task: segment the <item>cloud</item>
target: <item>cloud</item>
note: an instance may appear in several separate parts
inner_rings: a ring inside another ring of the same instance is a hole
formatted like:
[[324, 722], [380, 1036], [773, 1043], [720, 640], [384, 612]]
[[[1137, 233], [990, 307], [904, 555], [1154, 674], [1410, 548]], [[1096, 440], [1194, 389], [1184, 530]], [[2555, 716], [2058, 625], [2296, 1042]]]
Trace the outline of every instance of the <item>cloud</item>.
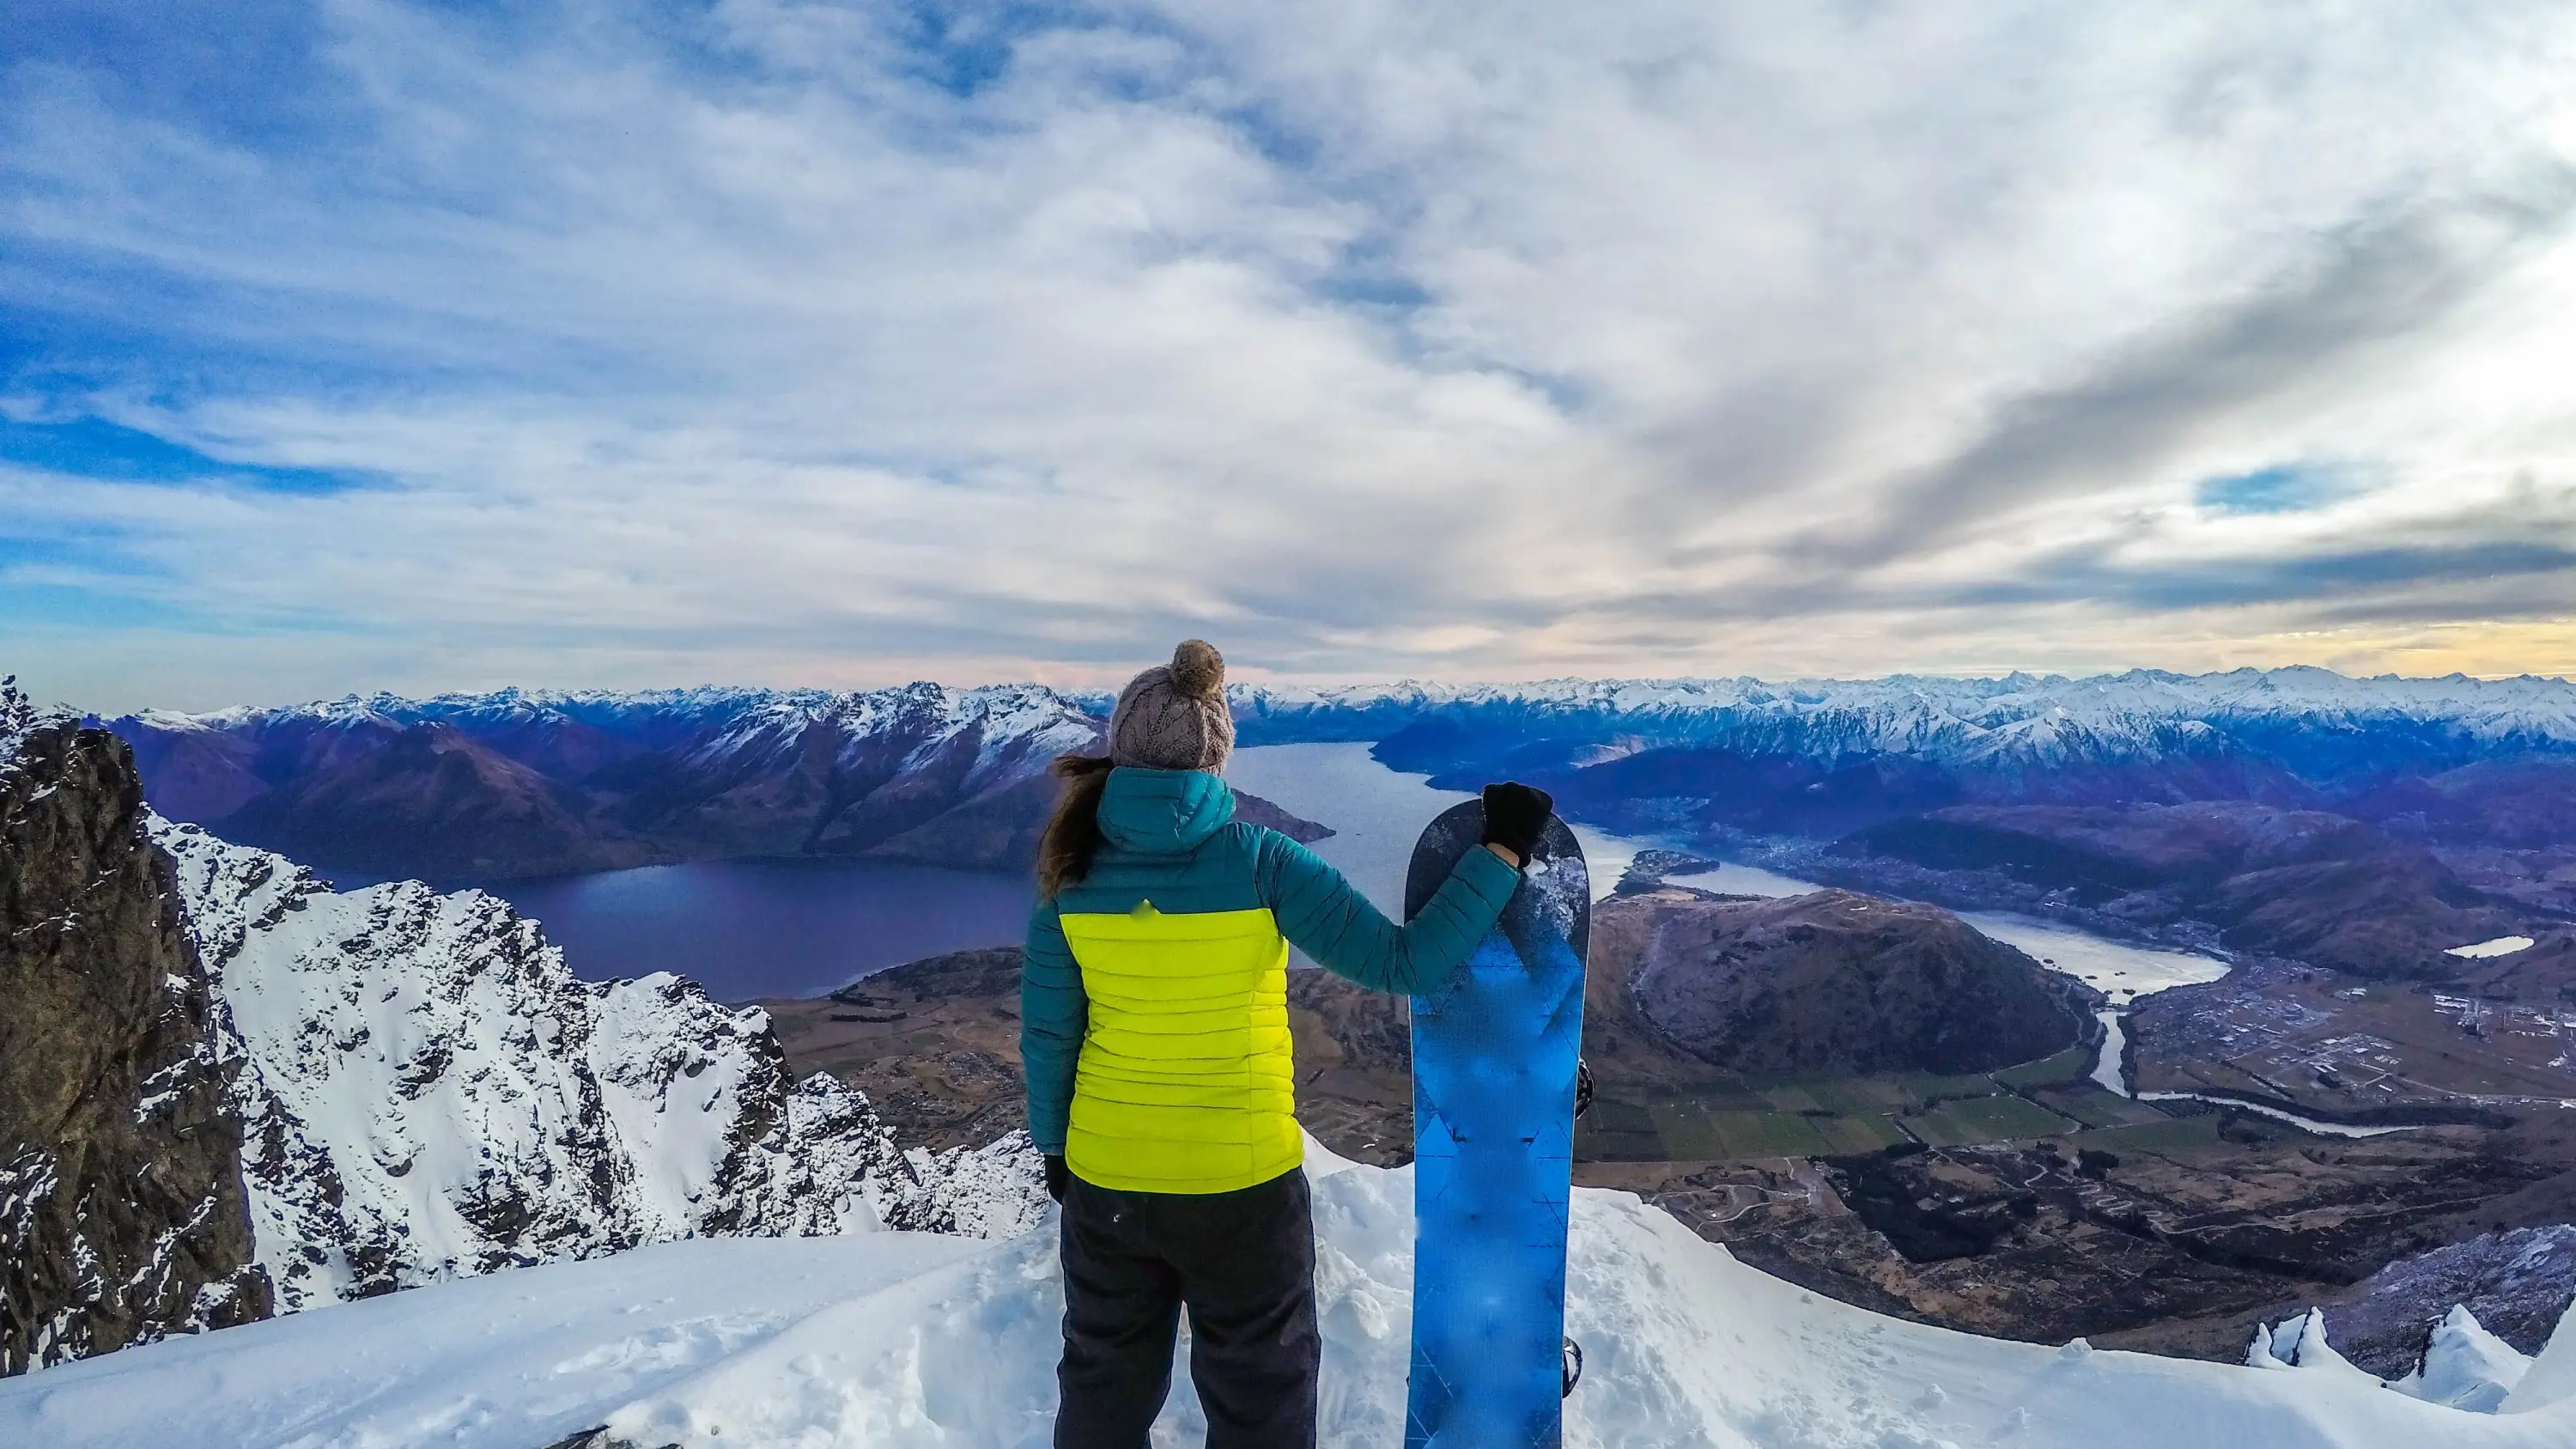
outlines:
[[[1599, 11], [1338, 0], [1296, 7], [562, 3], [489, 9], [330, 0], [244, 7], [220, 35], [138, 6], [57, 7], [0, 72], [0, 336], [0, 603], [16, 668], [85, 703], [201, 702], [390, 685], [1116, 676], [1192, 631], [1271, 673], [1314, 676], [2005, 666], [2215, 662], [2495, 617], [2506, 595], [2556, 602], [2550, 571], [2576, 431], [2558, 376], [2576, 365], [2576, 110], [2563, 85], [2576, 27], [2561, 7], [1927, 6], [1649, 5]], [[2332, 496], [2301, 481], [2300, 459], [2330, 459], [2360, 485]]]

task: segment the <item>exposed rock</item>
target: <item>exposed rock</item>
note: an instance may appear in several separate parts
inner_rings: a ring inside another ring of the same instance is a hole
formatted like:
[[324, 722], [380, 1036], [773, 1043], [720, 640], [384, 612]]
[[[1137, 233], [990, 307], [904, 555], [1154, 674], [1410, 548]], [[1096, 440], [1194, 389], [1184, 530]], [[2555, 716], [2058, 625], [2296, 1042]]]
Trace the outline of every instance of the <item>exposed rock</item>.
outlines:
[[2323, 1310], [2336, 1342], [2355, 1363], [2384, 1378], [2397, 1375], [2428, 1353], [2428, 1338], [2454, 1307], [2465, 1307], [2484, 1331], [2525, 1355], [2537, 1354], [2576, 1296], [2576, 1226], [2559, 1225], [2487, 1234], [2388, 1263]]
[[232, 1061], [216, 1000], [181, 917], [170, 866], [146, 839], [140, 787], [128, 748], [112, 734], [32, 711], [13, 685], [0, 686], [0, 1374], [9, 1374], [162, 1336], [249, 1321], [270, 1312], [269, 1282], [257, 1269], [242, 1176], [242, 1125], [226, 1100]]

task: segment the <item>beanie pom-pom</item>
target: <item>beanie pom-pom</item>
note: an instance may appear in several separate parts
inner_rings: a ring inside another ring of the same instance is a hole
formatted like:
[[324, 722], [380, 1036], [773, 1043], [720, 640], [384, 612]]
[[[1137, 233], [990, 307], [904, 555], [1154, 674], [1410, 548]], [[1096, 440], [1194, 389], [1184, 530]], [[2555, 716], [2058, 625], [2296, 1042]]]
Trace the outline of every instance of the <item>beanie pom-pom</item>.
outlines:
[[1204, 699], [1216, 699], [1222, 692], [1224, 681], [1224, 662], [1218, 651], [1204, 640], [1191, 639], [1183, 642], [1175, 650], [1170, 668], [1170, 678], [1176, 690], [1186, 696]]

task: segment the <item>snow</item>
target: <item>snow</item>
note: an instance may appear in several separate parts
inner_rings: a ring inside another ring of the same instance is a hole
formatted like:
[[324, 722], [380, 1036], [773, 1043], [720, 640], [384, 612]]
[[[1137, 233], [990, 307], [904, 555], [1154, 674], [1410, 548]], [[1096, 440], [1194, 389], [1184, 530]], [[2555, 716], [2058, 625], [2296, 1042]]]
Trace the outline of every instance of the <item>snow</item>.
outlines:
[[2212, 753], [2239, 727], [2294, 722], [2340, 734], [2375, 725], [2430, 726], [2491, 750], [2576, 746], [2576, 685], [2558, 678], [2353, 678], [2315, 667], [2189, 675], [2146, 670], [2077, 679], [2021, 674], [1992, 678], [1896, 675], [1877, 679], [1558, 679], [1516, 684], [1437, 685], [1418, 682], [1327, 687], [1236, 686], [1229, 694], [1238, 715], [1292, 728], [1302, 719], [1377, 717], [1397, 720], [1429, 713], [1582, 719], [1664, 742], [1741, 734], [1770, 752], [1911, 754], [1953, 763], [1994, 760], [2041, 764]]
[[2559, 1418], [2576, 1418], [2576, 1304], [2572, 1304], [2504, 1402], [2500, 1412], [2510, 1415], [2554, 1411]]
[[2454, 1306], [2433, 1331], [2420, 1369], [2392, 1383], [2391, 1387], [2420, 1399], [2477, 1412], [2496, 1412], [2526, 1375], [2533, 1360], [2485, 1329], [2465, 1306]]
[[40, 730], [77, 723], [77, 717], [60, 708], [36, 705], [19, 687], [13, 675], [0, 680], [0, 781], [16, 772], [18, 758], [28, 737]]
[[[2560, 678], [2350, 678], [2325, 669], [2298, 667], [2189, 676], [2146, 670], [2076, 679], [2015, 673], [1998, 678], [1895, 675], [1876, 679], [1558, 679], [1512, 684], [1233, 685], [1228, 695], [1236, 714], [1274, 741], [1379, 739], [1424, 714], [1483, 715], [1611, 728], [1633, 746], [1733, 738], [1771, 753], [1904, 753], [1953, 764], [2039, 765], [2221, 754], [2242, 734], [2257, 755], [2285, 723], [2337, 740], [2388, 727], [2421, 749], [2442, 738], [2472, 754], [2576, 747], [2576, 685]], [[193, 715], [153, 711], [132, 718], [152, 730], [248, 730], [295, 719], [352, 727], [437, 721], [582, 724], [657, 737], [700, 736], [708, 762], [778, 751], [816, 722], [842, 724], [855, 744], [888, 729], [927, 728], [922, 752], [970, 742], [978, 752], [969, 790], [1022, 777], [1060, 750], [1094, 748], [1110, 695], [1019, 683], [958, 690], [926, 682], [860, 693], [706, 687], [633, 693], [511, 690], [415, 700], [380, 694], [268, 710], [239, 708]]]
[[2536, 944], [2533, 937], [2518, 935], [2509, 935], [2480, 942], [2446, 949], [2445, 954], [2472, 959], [2499, 957], [2517, 953]]
[[600, 1255], [648, 1242], [708, 1234], [823, 1235], [894, 1225], [1016, 1233], [1035, 1217], [1037, 1166], [1024, 1139], [1008, 1139], [981, 1153], [901, 1154], [865, 1099], [824, 1074], [792, 1082], [764, 1013], [719, 1006], [690, 981], [665, 973], [601, 984], [576, 980], [538, 928], [493, 895], [398, 882], [341, 894], [291, 861], [154, 817], [150, 831], [177, 864], [182, 898], [216, 997], [220, 1050], [241, 1063], [231, 1091], [245, 1124], [245, 1168], [257, 1254], [287, 1311], [509, 1266]]
[[[455, 1449], [531, 1449], [600, 1424], [635, 1444], [741, 1449], [863, 1444], [884, 1449], [1031, 1449], [1048, 1441], [1060, 1296], [1051, 1234], [1043, 1230], [1001, 1244], [899, 1233], [793, 1240], [696, 1240], [412, 1290], [335, 1310], [137, 1348], [0, 1384], [0, 1443], [224, 1449], [437, 1444]], [[2334, 1355], [2312, 1318], [2270, 1330], [2272, 1365], [2256, 1368], [1992, 1340], [1876, 1316], [1753, 1271], [1629, 1194], [1578, 1189], [1571, 1233], [1570, 1330], [1587, 1347], [1587, 1377], [1568, 1403], [1568, 1445], [1885, 1449], [2001, 1444], [2017, 1449], [2309, 1449], [2559, 1449], [2576, 1440], [2576, 1399], [2491, 1416], [2392, 1392]], [[1380, 1449], [1401, 1440], [1409, 1315], [1411, 1173], [1355, 1167], [1315, 1155], [1320, 1315], [1326, 1337], [1321, 1442], [1330, 1449]], [[1182, 1374], [1153, 1443], [1197, 1444], [1204, 1425]]]

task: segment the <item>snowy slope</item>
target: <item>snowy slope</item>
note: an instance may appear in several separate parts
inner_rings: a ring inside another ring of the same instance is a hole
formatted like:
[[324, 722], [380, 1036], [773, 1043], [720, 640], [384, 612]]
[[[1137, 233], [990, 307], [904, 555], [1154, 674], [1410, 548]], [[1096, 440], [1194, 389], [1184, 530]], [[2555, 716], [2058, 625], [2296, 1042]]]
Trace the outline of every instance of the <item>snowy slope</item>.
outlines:
[[665, 973], [611, 984], [576, 981], [534, 924], [482, 891], [441, 894], [412, 881], [340, 893], [284, 857], [227, 843], [198, 827], [155, 820], [152, 836], [178, 863], [181, 895], [243, 1066], [234, 1083], [258, 1250], [286, 1310], [503, 1267], [598, 1255], [648, 1242], [706, 1234], [809, 1235], [897, 1226], [1015, 1232], [1034, 1214], [1033, 1157], [1016, 1141], [978, 1153], [900, 1155], [867, 1102], [823, 1075], [793, 1084], [763, 1013], [713, 1004], [695, 985]]
[[[993, 1245], [899, 1234], [782, 1242], [697, 1241], [395, 1295], [337, 1311], [159, 1344], [0, 1385], [0, 1442], [87, 1446], [443, 1445], [463, 1449], [533, 1449], [602, 1423], [627, 1443], [737, 1449], [840, 1445], [1023, 1449], [1047, 1443], [1059, 1292], [1048, 1233]], [[1574, 1198], [1570, 1323], [1589, 1351], [1586, 1380], [1567, 1406], [1569, 1445], [1765, 1447], [1769, 1449], [1915, 1449], [1983, 1444], [2028, 1449], [2418, 1449], [2562, 1449], [2576, 1441], [2576, 1400], [2491, 1416], [2392, 1393], [2351, 1369], [2233, 1367], [2131, 1354], [2005, 1343], [1877, 1317], [1754, 1272], [1629, 1195], [1582, 1190]], [[1338, 1449], [1382, 1449], [1401, 1440], [1410, 1263], [1410, 1174], [1332, 1164], [1316, 1154], [1320, 1284], [1326, 1342], [1323, 1443]], [[1203, 1427], [1183, 1376], [1154, 1443], [1196, 1444]]]

